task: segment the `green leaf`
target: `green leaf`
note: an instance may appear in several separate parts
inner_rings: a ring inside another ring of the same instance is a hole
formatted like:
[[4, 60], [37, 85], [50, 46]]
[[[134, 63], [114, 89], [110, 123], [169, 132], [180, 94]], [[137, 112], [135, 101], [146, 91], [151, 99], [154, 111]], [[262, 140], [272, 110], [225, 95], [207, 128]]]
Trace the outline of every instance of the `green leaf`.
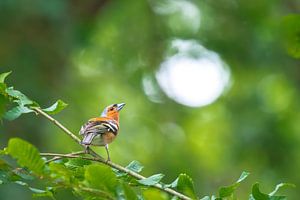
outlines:
[[133, 161], [128, 165], [125, 167], [130, 170], [138, 173], [142, 171], [143, 167], [140, 162], [136, 161]]
[[45, 112], [49, 114], [56, 114], [63, 110], [68, 104], [67, 104], [61, 100], [56, 101], [52, 106], [51, 106], [47, 108], [41, 109]]
[[111, 193], [115, 193], [115, 189], [117, 188], [117, 181], [116, 176], [113, 172], [110, 167], [103, 165], [95, 164], [91, 164], [93, 165], [89, 165], [85, 166], [85, 179], [87, 182], [89, 187], [91, 187], [97, 189], [110, 191]]
[[148, 200], [168, 200], [169, 198], [166, 194], [156, 189], [152, 188], [148, 188], [147, 190], [144, 190], [142, 194], [143, 194], [143, 199]]
[[52, 162], [49, 164], [50, 172], [51, 172], [50, 176], [54, 179], [56, 179], [56, 182], [61, 182], [66, 185], [70, 185], [73, 180], [73, 184], [76, 181], [73, 179], [72, 178], [74, 174], [74, 172], [66, 167], [63, 163], [60, 163]]
[[17, 168], [13, 170], [12, 170], [15, 174], [21, 177], [22, 179], [27, 180], [34, 180], [35, 177], [31, 175], [28, 171], [22, 168]]
[[242, 172], [242, 173], [238, 180], [233, 184], [229, 186], [223, 187], [222, 186], [219, 190], [219, 194], [220, 198], [223, 198], [231, 196], [235, 191], [238, 187], [242, 181], [246, 179], [250, 173], [246, 172]]
[[15, 100], [13, 101], [17, 103], [20, 105], [30, 105], [35, 103], [31, 100], [25, 95], [19, 91], [18, 90], [14, 90], [13, 87], [10, 87], [6, 89], [6, 93]]
[[180, 174], [178, 178], [177, 184], [176, 188], [177, 186], [178, 191], [179, 191], [192, 198], [193, 199], [197, 199], [196, 193], [195, 192], [193, 180], [187, 175], [185, 174]]
[[0, 85], [0, 118], [1, 120], [6, 111], [6, 106], [9, 101], [8, 102], [8, 98], [7, 98], [3, 95], [1, 93], [1, 82]]
[[173, 188], [177, 187], [178, 183], [178, 178], [176, 178], [172, 183], [164, 185], [165, 188], [169, 188], [169, 187]]
[[138, 198], [135, 192], [134, 191], [128, 184], [124, 183], [123, 182], [122, 186], [124, 193], [124, 195], [125, 199], [136, 200], [138, 200]]
[[277, 184], [274, 190], [270, 193], [269, 194], [270, 196], [274, 196], [281, 188], [286, 187], [297, 187], [293, 184], [289, 183], [279, 183], [281, 184]]
[[48, 190], [43, 190], [35, 188], [29, 186], [28, 183], [26, 183], [22, 181], [15, 181], [16, 184], [27, 187], [29, 190], [33, 192], [33, 197], [53, 197], [53, 194], [50, 190], [46, 189]]
[[4, 184], [19, 180], [20, 180], [20, 177], [14, 173], [13, 174], [13, 169], [9, 164], [2, 160], [0, 160], [0, 184]]
[[[285, 200], [288, 199], [284, 196], [278, 196], [270, 195], [263, 193], [259, 190], [259, 183], [257, 183], [253, 185], [252, 189], [252, 193], [249, 199], [250, 200]], [[279, 189], [278, 187], [277, 191]]]
[[8, 152], [6, 152], [6, 148], [2, 149], [0, 149], [0, 155], [4, 155]]
[[8, 111], [4, 114], [4, 118], [10, 121], [14, 120], [23, 114], [27, 113], [34, 112], [34, 111], [22, 105], [18, 105], [20, 106], [17, 106]]
[[73, 159], [69, 159], [68, 162], [65, 163], [65, 166], [69, 168], [74, 169], [80, 167], [82, 167], [86, 165], [90, 165], [92, 162], [88, 160], [86, 160], [79, 158], [71, 158]]
[[39, 152], [34, 146], [26, 141], [23, 140], [18, 138], [13, 138], [9, 140], [9, 141], [7, 149], [8, 154], [12, 156], [13, 158], [17, 159], [18, 164], [23, 167], [27, 167], [30, 170], [38, 174], [42, 174], [43, 172], [44, 166], [44, 162], [41, 157], [40, 158]]
[[2, 73], [0, 75], [0, 83], [4, 83], [5, 80], [8, 75], [11, 74], [12, 71], [8, 72]]
[[140, 184], [148, 186], [152, 186], [160, 182], [160, 180], [165, 176], [162, 174], [157, 174], [153, 175], [147, 178], [139, 180], [138, 181]]

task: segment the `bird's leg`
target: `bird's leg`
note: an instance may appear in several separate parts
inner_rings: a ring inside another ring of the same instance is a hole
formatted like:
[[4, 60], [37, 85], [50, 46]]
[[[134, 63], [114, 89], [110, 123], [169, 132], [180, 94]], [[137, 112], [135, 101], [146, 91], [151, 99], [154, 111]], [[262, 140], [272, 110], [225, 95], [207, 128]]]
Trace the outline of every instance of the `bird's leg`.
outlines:
[[85, 145], [85, 154], [89, 154], [90, 150], [89, 145]]
[[110, 161], [110, 157], [108, 148], [108, 144], [106, 144], [105, 147], [107, 154], [107, 161]]

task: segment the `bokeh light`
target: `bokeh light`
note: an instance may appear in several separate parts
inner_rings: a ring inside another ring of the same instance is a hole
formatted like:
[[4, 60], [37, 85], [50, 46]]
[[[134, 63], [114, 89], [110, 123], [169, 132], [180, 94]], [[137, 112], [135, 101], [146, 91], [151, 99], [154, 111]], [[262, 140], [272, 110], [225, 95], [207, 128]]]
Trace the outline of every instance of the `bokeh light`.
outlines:
[[212, 103], [219, 97], [228, 85], [230, 78], [230, 73], [227, 66], [216, 53], [208, 50], [193, 40], [182, 40], [176, 39], [171, 42], [171, 48], [176, 49], [177, 53], [169, 57], [161, 64], [160, 69], [156, 72], [156, 77], [159, 84], [168, 97], [181, 104], [193, 107], [204, 106]]

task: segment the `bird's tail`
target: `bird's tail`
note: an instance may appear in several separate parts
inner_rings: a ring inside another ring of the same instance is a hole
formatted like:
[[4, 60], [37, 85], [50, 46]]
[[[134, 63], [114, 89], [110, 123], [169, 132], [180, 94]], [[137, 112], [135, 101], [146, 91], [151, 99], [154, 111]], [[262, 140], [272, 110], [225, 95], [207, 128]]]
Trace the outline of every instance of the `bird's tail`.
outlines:
[[96, 135], [95, 133], [88, 133], [90, 134], [85, 134], [83, 140], [82, 138], [81, 144], [88, 145], [90, 145], [91, 144], [93, 139]]

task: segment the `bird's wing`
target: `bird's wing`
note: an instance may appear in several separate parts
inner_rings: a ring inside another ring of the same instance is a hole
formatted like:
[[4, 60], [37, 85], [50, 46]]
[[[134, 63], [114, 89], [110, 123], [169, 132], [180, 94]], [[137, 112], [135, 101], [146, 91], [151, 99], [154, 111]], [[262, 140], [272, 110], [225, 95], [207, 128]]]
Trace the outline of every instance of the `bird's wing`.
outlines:
[[82, 141], [83, 144], [91, 144], [93, 138], [99, 134], [101, 134], [100, 135], [110, 131], [114, 133], [117, 133], [118, 129], [118, 126], [115, 120], [102, 120], [95, 118], [88, 121], [88, 122], [81, 127], [80, 134], [84, 137]]

